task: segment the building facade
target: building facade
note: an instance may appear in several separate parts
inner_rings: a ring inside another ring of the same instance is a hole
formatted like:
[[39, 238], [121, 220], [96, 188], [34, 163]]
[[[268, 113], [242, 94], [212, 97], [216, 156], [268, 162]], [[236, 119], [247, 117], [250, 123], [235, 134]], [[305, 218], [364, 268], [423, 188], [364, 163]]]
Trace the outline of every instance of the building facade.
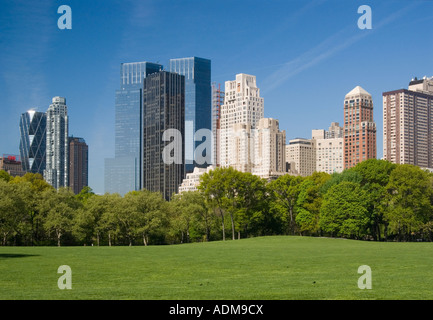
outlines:
[[22, 114], [21, 114], [19, 127], [20, 129], [20, 157], [22, 166], [22, 170], [26, 172], [43, 174], [46, 167], [46, 128], [47, 122], [46, 113], [30, 110]]
[[220, 134], [220, 162], [221, 166], [229, 166], [233, 164], [233, 160], [230, 159], [231, 155], [230, 152], [233, 147], [230, 146], [230, 140], [232, 140], [234, 127], [235, 124], [244, 124], [245, 130], [251, 129], [255, 129], [260, 119], [264, 118], [264, 99], [260, 95], [260, 91], [256, 83], [256, 77], [251, 75], [243, 74], [236, 74], [236, 80], [225, 82], [225, 90], [224, 103], [221, 107]]
[[212, 163], [215, 167], [220, 165], [220, 140], [221, 118], [221, 107], [224, 103], [224, 96], [225, 94], [220, 85], [213, 83], [212, 86], [212, 140]]
[[433, 168], [433, 77], [429, 78], [425, 77], [424, 79], [413, 79], [409, 84], [408, 89], [402, 89], [383, 93], [383, 153], [384, 159], [397, 164], [410, 164], [419, 166], [423, 168]]
[[337, 123], [334, 121], [328, 131], [322, 130], [312, 130], [312, 139], [315, 151], [315, 159], [316, 167], [315, 171], [320, 172], [325, 172], [331, 174], [336, 173], [340, 173], [343, 171], [344, 163], [344, 145], [343, 128]]
[[77, 194], [86, 186], [88, 186], [88, 146], [83, 138], [74, 137], [70, 137], [69, 140], [69, 186], [74, 193]]
[[[189, 58], [170, 59], [170, 72], [177, 73], [185, 77], [185, 149], [186, 172], [193, 172], [194, 166], [205, 167], [209, 166], [212, 162], [202, 164], [201, 161], [197, 162], [195, 158], [195, 151], [198, 145], [202, 143], [201, 141], [195, 141], [194, 136], [197, 131], [203, 129], [212, 131], [212, 98], [211, 75], [211, 60], [197, 57], [187, 57]], [[211, 148], [205, 152], [212, 152]], [[211, 154], [207, 157], [211, 159]]]
[[287, 173], [286, 170], [286, 154], [285, 150], [286, 142], [286, 135], [284, 130], [280, 132], [279, 125], [279, 121], [271, 118], [263, 118], [259, 120], [255, 133], [254, 144], [254, 165], [252, 173], [265, 179], [272, 179]]
[[170, 72], [163, 71], [147, 76], [143, 84], [143, 136], [142, 175], [143, 187], [148, 190], [161, 193], [166, 200], [170, 200], [173, 194], [178, 193], [178, 189], [185, 177], [185, 140], [184, 136], [185, 130], [185, 76]]
[[52, 103], [47, 110], [46, 141], [46, 167], [44, 171], [44, 179], [56, 189], [69, 186], [69, 143], [68, 139], [69, 127], [66, 99], [63, 97], [56, 97], [52, 98]]
[[22, 176], [27, 172], [23, 171], [22, 164], [22, 163], [19, 155], [10, 155], [4, 154], [0, 159], [0, 171], [6, 171], [9, 175], [13, 177], [18, 176]]
[[143, 80], [149, 75], [158, 72], [164, 67], [159, 64], [147, 62], [134, 62], [132, 63], [122, 63], [120, 67], [120, 89], [116, 90], [115, 97], [115, 153], [114, 158], [105, 159], [105, 192], [116, 193], [123, 195], [130, 191], [140, 190], [142, 187], [141, 175], [142, 133], [142, 92]]
[[209, 166], [206, 168], [202, 168], [196, 167], [192, 173], [187, 173], [185, 179], [183, 179], [182, 183], [179, 187], [179, 189], [178, 193], [181, 194], [185, 192], [193, 192], [198, 190], [198, 187], [200, 183], [200, 177], [205, 173], [209, 173], [210, 171], [215, 169], [215, 167], [213, 166]]
[[346, 95], [344, 101], [344, 169], [352, 168], [357, 164], [368, 159], [375, 158], [377, 157], [376, 145], [376, 125], [373, 119], [373, 103], [372, 96], [360, 86], [357, 86]]
[[289, 171], [288, 171], [290, 175], [308, 176], [312, 175], [316, 169], [316, 154], [313, 140], [309, 139], [299, 138], [289, 140], [289, 144], [287, 144], [285, 149], [286, 153], [286, 162], [288, 163]]

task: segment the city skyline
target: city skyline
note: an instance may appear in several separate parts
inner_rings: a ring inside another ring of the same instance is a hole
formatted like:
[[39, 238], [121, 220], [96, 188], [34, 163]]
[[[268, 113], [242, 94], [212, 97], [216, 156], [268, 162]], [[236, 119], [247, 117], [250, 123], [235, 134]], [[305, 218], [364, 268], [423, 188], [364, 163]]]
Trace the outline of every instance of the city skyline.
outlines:
[[[278, 118], [281, 130], [285, 130], [287, 141], [299, 137], [309, 138], [312, 129], [326, 128], [332, 122], [344, 123], [341, 108], [344, 95], [358, 84], [371, 94], [375, 105], [374, 118], [377, 125], [377, 158], [383, 158], [382, 92], [404, 89], [413, 77], [433, 76], [433, 62], [429, 54], [433, 45], [428, 39], [433, 1], [387, 1], [371, 4], [373, 16], [373, 30], [360, 30], [356, 24], [360, 15], [356, 11], [363, 2], [323, 1], [291, 1], [249, 2], [249, 7], [243, 2], [225, 1], [226, 5], [185, 1], [176, 3], [165, 1], [110, 3], [103, 7], [96, 3], [69, 3], [72, 9], [74, 22], [71, 30], [58, 30], [57, 25], [57, 3], [50, 1], [43, 3], [22, 3], [19, 1], [5, 5], [0, 17], [0, 28], [3, 44], [8, 43], [0, 53], [1, 70], [0, 109], [1, 129], [0, 154], [19, 154], [19, 116], [32, 108], [44, 112], [48, 106], [46, 102], [54, 96], [67, 97], [69, 104], [68, 114], [74, 120], [69, 129], [71, 135], [85, 137], [91, 149], [89, 153], [89, 185], [96, 193], [104, 193], [104, 158], [114, 157], [114, 93], [118, 86], [118, 64], [134, 61], [149, 61], [166, 65], [170, 58], [197, 56], [212, 60], [212, 82], [224, 84], [240, 73], [255, 75], [265, 103], [265, 117]], [[104, 22], [111, 18], [111, 23], [107, 28]], [[169, 25], [177, 25], [175, 31]], [[228, 6], [232, 10], [222, 10]]]

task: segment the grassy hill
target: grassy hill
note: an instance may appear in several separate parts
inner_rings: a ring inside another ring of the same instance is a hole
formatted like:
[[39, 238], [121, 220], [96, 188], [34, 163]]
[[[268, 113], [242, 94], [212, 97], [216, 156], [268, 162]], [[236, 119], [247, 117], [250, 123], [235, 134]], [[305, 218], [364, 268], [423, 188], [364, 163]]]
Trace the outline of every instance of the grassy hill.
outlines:
[[[318, 299], [433, 299], [433, 243], [390, 243], [368, 242], [339, 239], [282, 236], [275, 236], [220, 242], [185, 244], [171, 246], [123, 247], [0, 247], [0, 299], [116, 299], [175, 300], [190, 299], [194, 300], [245, 299], [275, 300]], [[60, 276], [57, 272], [59, 265], [69, 265], [72, 270], [72, 290], [60, 290], [56, 283]], [[362, 290], [358, 288], [358, 268], [362, 265], [369, 265], [372, 271], [372, 290]]]

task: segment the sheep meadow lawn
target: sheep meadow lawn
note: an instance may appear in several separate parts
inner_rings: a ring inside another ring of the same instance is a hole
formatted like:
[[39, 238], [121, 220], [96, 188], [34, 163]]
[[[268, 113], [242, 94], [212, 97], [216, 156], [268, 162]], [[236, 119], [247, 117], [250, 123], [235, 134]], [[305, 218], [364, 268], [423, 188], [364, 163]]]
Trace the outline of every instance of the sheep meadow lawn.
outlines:
[[[433, 242], [385, 242], [363, 241], [327, 238], [288, 236], [273, 236], [245, 239], [163, 246], [39, 247], [0, 247], [0, 300], [232, 300], [431, 300], [433, 296]], [[60, 268], [67, 265], [68, 271]]]

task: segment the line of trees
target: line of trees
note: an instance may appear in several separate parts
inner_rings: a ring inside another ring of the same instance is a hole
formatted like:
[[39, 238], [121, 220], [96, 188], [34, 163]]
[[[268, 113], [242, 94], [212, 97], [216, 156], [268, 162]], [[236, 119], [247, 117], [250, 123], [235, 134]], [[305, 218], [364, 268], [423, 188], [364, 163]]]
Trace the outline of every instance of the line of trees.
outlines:
[[398, 165], [382, 160], [370, 159], [340, 173], [329, 174], [317, 172], [307, 177], [284, 175], [272, 181], [267, 181], [249, 173], [242, 173], [231, 168], [218, 168], [202, 175], [198, 191], [174, 195], [171, 201], [165, 201], [160, 194], [144, 190], [130, 192], [124, 196], [113, 194], [96, 195], [87, 186], [77, 195], [67, 188], [56, 190], [44, 181], [41, 175], [28, 173], [22, 177], [12, 177], [0, 170], [0, 232], [2, 245], [129, 245], [170, 244], [231, 239], [269, 235], [296, 235], [323, 236], [382, 241], [433, 241], [433, 174], [418, 167], [410, 165]]

